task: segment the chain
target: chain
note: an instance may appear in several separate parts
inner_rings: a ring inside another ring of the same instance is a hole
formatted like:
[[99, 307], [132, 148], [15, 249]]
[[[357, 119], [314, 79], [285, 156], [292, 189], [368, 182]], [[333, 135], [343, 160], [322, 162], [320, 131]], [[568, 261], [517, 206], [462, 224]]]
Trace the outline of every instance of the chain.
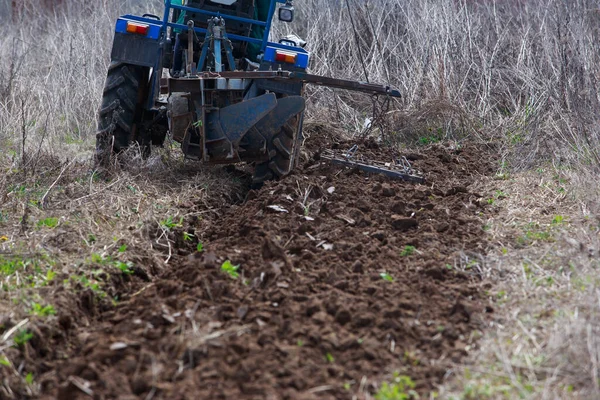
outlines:
[[388, 113], [390, 106], [390, 96], [387, 95], [382, 98], [376, 94], [371, 97], [372, 101], [372, 117], [368, 124], [358, 136], [356, 142], [363, 143], [367, 137], [372, 131], [374, 127], [378, 128], [384, 141], [386, 139], [385, 135], [388, 125], [384, 116]]

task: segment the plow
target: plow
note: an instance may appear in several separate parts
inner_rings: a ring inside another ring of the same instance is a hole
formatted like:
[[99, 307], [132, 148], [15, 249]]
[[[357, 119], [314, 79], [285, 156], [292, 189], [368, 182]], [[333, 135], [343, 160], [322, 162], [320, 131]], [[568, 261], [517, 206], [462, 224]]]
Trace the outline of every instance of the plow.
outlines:
[[[162, 146], [167, 137], [180, 144], [184, 157], [208, 164], [233, 164], [243, 162], [253, 165], [253, 185], [260, 186], [265, 181], [285, 177], [297, 165], [303, 138], [302, 130], [305, 106], [304, 87], [309, 84], [356, 91], [376, 96], [400, 97], [400, 92], [388, 86], [310, 74], [308, 70], [311, 54], [304, 48], [306, 42], [293, 34], [276, 41], [270, 41], [272, 23], [276, 14], [281, 22], [291, 22], [295, 18], [292, 0], [166, 0], [163, 15], [124, 15], [117, 20], [109, 68], [99, 115], [96, 149], [96, 159], [100, 165], [108, 165], [114, 156], [134, 144], [140, 145], [144, 155], [148, 155], [153, 145]], [[423, 179], [414, 173], [406, 159], [383, 163], [358, 158], [355, 147], [344, 155], [328, 152], [323, 158], [337, 164], [420, 183]]]

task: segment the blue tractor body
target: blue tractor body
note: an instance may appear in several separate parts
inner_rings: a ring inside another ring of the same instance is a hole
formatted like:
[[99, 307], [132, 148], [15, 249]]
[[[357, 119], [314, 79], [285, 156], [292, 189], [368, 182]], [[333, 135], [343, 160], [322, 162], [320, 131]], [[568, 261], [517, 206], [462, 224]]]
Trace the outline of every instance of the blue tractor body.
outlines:
[[311, 83], [398, 97], [398, 92], [383, 86], [311, 75], [307, 73], [310, 57], [300, 38], [285, 38], [277, 42], [269, 41], [272, 20], [277, 13], [284, 22], [293, 19], [292, 0], [166, 0], [163, 18], [146, 14], [142, 16], [124, 15], [117, 20], [109, 70], [99, 116], [97, 140], [97, 158], [102, 163], [110, 162], [112, 156], [136, 142], [148, 152], [151, 145], [162, 145], [167, 135], [181, 144], [183, 152], [187, 157], [209, 163], [252, 162], [255, 166], [254, 182], [259, 185], [266, 180], [280, 178], [293, 170], [302, 140], [302, 124], [305, 101], [302, 96], [305, 83]]

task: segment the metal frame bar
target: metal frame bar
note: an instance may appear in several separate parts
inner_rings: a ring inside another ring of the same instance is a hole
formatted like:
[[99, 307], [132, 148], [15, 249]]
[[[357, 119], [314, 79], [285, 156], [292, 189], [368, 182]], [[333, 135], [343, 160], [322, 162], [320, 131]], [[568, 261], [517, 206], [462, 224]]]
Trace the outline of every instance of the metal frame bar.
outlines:
[[[181, 5], [172, 4], [172, 0], [165, 0], [165, 10], [162, 22], [164, 32], [166, 32], [167, 27], [176, 28], [187, 32], [188, 26], [170, 22], [169, 19], [172, 8], [201, 14], [208, 16], [223, 17], [226, 21], [229, 20], [247, 23], [254, 25], [265, 27], [265, 33], [262, 39], [242, 36], [232, 34], [228, 34], [230, 39], [261, 45], [261, 52], [265, 50], [267, 46], [270, 46], [282, 49], [300, 52], [306, 52], [305, 50], [298, 47], [289, 46], [278, 43], [269, 42], [269, 34], [271, 29], [273, 16], [275, 15], [276, 3], [285, 3], [287, 0], [271, 0], [267, 21], [263, 21], [239, 17], [200, 9]], [[206, 29], [194, 27], [194, 29], [197, 33], [206, 34]], [[143, 22], [158, 21], [141, 18], [139, 20]]]
[[207, 72], [199, 73], [198, 79], [225, 78], [260, 79], [301, 82], [305, 83], [357, 91], [366, 93], [375, 94], [388, 95], [392, 97], [402, 97], [399, 91], [383, 85], [360, 82], [342, 79], [333, 78], [299, 72], [280, 70], [282, 71], [237, 71], [229, 72], [225, 71], [218, 74]]

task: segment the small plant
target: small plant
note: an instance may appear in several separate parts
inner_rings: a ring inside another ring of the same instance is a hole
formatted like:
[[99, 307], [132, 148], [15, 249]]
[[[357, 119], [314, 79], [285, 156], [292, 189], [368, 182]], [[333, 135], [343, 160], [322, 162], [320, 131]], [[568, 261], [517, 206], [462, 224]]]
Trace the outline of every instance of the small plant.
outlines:
[[106, 257], [100, 254], [93, 252], [90, 256], [90, 260], [92, 263], [104, 265], [105, 263], [110, 262], [110, 257], [106, 256]]
[[193, 234], [187, 232], [183, 232], [183, 240], [186, 241], [191, 241], [194, 236]]
[[238, 270], [240, 266], [238, 265], [233, 265], [230, 260], [226, 260], [221, 266], [221, 271], [222, 271], [228, 274], [231, 278], [236, 279], [240, 276], [239, 275]]
[[116, 263], [116, 267], [124, 274], [130, 275], [134, 273], [134, 272], [131, 268], [133, 267], [133, 263], [130, 261], [126, 262], [118, 261]]
[[197, 251], [199, 252], [203, 252], [203, 246], [202, 242], [199, 242], [197, 245]]
[[416, 249], [415, 247], [410, 245], [406, 245], [400, 253], [400, 256], [404, 257], [409, 256], [415, 253]]
[[104, 292], [99, 282], [94, 280], [90, 280], [89, 278], [84, 275], [72, 275], [70, 278], [63, 281], [63, 284], [68, 285], [71, 280], [81, 283], [83, 287], [89, 289], [96, 294], [101, 298], [103, 298], [107, 296], [106, 292]]
[[19, 330], [15, 335], [13, 340], [16, 346], [20, 346], [18, 347], [24, 346], [27, 342], [33, 338], [33, 333], [27, 330]]
[[415, 384], [411, 378], [405, 375], [401, 375], [397, 372], [394, 372], [392, 383], [384, 382], [379, 390], [374, 396], [376, 400], [404, 400], [419, 399], [418, 393], [414, 390]]
[[496, 199], [500, 200], [508, 197], [508, 195], [504, 192], [500, 190], [496, 190], [494, 196]]
[[34, 378], [33, 373], [29, 372], [25, 377], [25, 382], [30, 385], [32, 385], [34, 380]]
[[51, 305], [42, 306], [41, 304], [37, 303], [34, 302], [30, 311], [30, 314], [45, 317], [52, 315], [56, 315], [56, 311], [54, 307]]
[[10, 361], [4, 356], [0, 356], [0, 365], [3, 366], [10, 367], [11, 365]]
[[124, 244], [120, 246], [118, 250], [120, 254], [121, 253], [124, 253], [127, 249], [127, 245], [125, 244]]
[[51, 217], [43, 219], [39, 221], [38, 220], [37, 226], [40, 227], [46, 227], [51, 229], [56, 227], [58, 224], [59, 219], [54, 217]]
[[381, 278], [389, 282], [393, 282], [394, 279], [393, 278], [391, 275], [385, 272], [381, 273], [380, 274]]
[[557, 215], [553, 218], [552, 223], [554, 225], [559, 225], [563, 223], [564, 221], [564, 217], [561, 215]]
[[325, 357], [328, 363], [334, 363], [335, 361], [335, 360], [332, 354], [328, 352], [329, 353], [326, 353]]
[[160, 221], [160, 225], [169, 230], [174, 229], [172, 228], [182, 227], [183, 223], [183, 217], [180, 217], [179, 221], [177, 222], [176, 223], [174, 219], [170, 215], [167, 219]]
[[298, 339], [297, 344], [298, 347], [302, 347], [304, 344], [304, 342], [300, 339]]

